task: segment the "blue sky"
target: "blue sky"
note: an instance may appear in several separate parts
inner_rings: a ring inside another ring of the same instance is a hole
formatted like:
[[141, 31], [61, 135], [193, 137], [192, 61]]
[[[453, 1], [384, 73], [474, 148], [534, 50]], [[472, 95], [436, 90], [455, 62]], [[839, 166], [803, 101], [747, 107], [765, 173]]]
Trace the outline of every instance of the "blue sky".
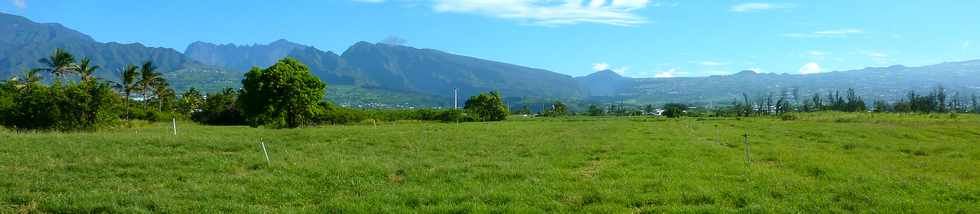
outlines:
[[1, 0], [0, 11], [24, 16], [39, 22], [57, 22], [90, 35], [99, 41], [138, 42], [149, 46], [168, 47], [182, 51], [193, 41], [243, 44], [266, 43], [282, 38], [339, 53], [357, 41], [380, 41], [390, 36], [404, 39], [408, 46], [436, 49], [454, 53], [545, 69], [576, 76], [586, 75], [598, 69], [609, 68], [631, 77], [675, 77], [729, 74], [748, 69], [771, 73], [815, 73], [899, 64], [913, 66], [965, 60], [980, 59], [979, 1], [969, 0], [947, 1], [875, 0], [752, 1], [701, 0], [697, 1], [619, 0], [307, 0], [285, 1], [245, 0], [153, 0], [141, 1], [119, 0], [80, 1], [74, 0]]

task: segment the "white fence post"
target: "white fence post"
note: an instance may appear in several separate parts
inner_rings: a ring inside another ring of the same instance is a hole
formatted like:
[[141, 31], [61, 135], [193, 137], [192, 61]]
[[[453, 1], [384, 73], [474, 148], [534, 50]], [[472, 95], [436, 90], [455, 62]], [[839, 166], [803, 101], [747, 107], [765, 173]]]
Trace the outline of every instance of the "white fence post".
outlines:
[[267, 151], [266, 146], [264, 142], [261, 142], [260, 144], [268, 164], [271, 165], [271, 160]]
[[177, 136], [177, 132], [176, 121], [175, 116], [172, 121], [173, 127], [172, 125], [173, 129], [173, 132], [174, 136]]

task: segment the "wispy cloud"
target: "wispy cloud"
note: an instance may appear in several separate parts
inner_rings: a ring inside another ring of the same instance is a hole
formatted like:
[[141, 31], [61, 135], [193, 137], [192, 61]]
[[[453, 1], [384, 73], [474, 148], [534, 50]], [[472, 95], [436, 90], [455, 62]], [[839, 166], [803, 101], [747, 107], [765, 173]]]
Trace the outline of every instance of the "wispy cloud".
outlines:
[[26, 9], [27, 7], [27, 0], [11, 0], [11, 3], [16, 7], [20, 9]]
[[865, 32], [861, 29], [853, 28], [846, 28], [844, 29], [838, 29], [830, 30], [818, 31], [807, 33], [790, 33], [781, 35], [785, 37], [800, 38], [840, 38], [845, 37], [856, 34], [861, 34]]
[[778, 4], [768, 3], [752, 2], [750, 3], [743, 3], [732, 6], [730, 10], [732, 12], [746, 13], [747, 12], [756, 12], [768, 10], [781, 9], [791, 9], [797, 6], [793, 4]]
[[[471, 14], [516, 21], [526, 24], [548, 26], [554, 26], [571, 25], [583, 23], [590, 23], [620, 26], [633, 26], [649, 22], [646, 17], [639, 15], [636, 11], [650, 6], [651, 0], [429, 0], [425, 2], [431, 3], [434, 11], [444, 13]], [[385, 0], [353, 0], [358, 2], [377, 3], [386, 2]], [[418, 2], [407, 0], [403, 2]]]
[[972, 41], [964, 41], [961, 46], [963, 47], [961, 48], [970, 48], [972, 45]]

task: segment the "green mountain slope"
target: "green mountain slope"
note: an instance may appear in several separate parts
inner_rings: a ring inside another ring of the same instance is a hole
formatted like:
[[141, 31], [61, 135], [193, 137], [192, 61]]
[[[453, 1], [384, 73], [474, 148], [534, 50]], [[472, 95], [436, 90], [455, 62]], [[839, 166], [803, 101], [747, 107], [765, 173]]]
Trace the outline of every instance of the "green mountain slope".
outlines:
[[197, 62], [172, 49], [147, 47], [140, 44], [122, 44], [113, 42], [105, 43], [99, 42], [84, 34], [57, 24], [47, 24], [37, 23], [20, 16], [0, 13], [0, 78], [8, 78], [12, 75], [20, 75], [23, 70], [41, 66], [38, 60], [49, 55], [57, 48], [65, 49], [80, 59], [87, 57], [102, 68], [96, 72], [96, 76], [111, 80], [118, 80], [119, 70], [129, 64], [140, 64], [145, 61], [152, 60], [161, 72], [179, 89], [194, 86], [201, 88], [212, 88], [216, 86], [228, 86], [227, 82], [236, 81], [241, 78], [241, 72], [231, 72], [219, 67], [207, 66]]

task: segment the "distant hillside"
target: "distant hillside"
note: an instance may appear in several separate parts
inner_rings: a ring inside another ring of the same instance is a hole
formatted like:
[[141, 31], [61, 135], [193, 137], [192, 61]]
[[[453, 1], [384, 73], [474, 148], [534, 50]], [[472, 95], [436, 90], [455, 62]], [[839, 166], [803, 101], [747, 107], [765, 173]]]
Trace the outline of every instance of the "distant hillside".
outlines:
[[624, 87], [627, 87], [633, 84], [635, 80], [631, 78], [624, 77], [612, 70], [604, 70], [585, 76], [575, 78], [589, 96], [617, 96]]
[[201, 42], [194, 43], [188, 49], [187, 53], [200, 61], [216, 66], [245, 70], [252, 66], [266, 66], [273, 63], [275, 59], [290, 55], [310, 66], [312, 72], [329, 84], [351, 86], [379, 90], [425, 94], [435, 96], [450, 96], [453, 89], [457, 87], [462, 95], [469, 95], [492, 90], [500, 90], [505, 96], [522, 97], [543, 97], [566, 98], [581, 97], [583, 93], [574, 79], [569, 76], [548, 71], [447, 53], [430, 49], [419, 49], [405, 46], [360, 42], [353, 45], [341, 55], [281, 40], [268, 45], [239, 46], [233, 45], [223, 45], [219, 46]]
[[232, 44], [218, 45], [210, 43], [197, 41], [188, 46], [184, 53], [188, 57], [202, 63], [210, 65], [218, 66], [238, 71], [246, 71], [252, 67], [266, 67], [270, 66], [280, 59], [285, 57], [295, 50], [308, 48], [306, 46], [280, 39], [267, 45], [255, 44], [257, 45], [240, 46]]
[[[101, 43], [82, 33], [65, 27], [59, 24], [42, 24], [31, 21], [23, 17], [0, 13], [0, 78], [6, 79], [12, 75], [20, 74], [24, 69], [40, 67], [38, 60], [48, 56], [57, 48], [63, 48], [75, 55], [79, 60], [87, 56], [103, 68], [96, 72], [96, 76], [113, 80], [118, 79], [118, 71], [128, 64], [140, 64], [145, 61], [152, 60], [158, 67], [159, 71], [166, 75], [174, 73], [185, 73], [206, 70], [210, 73], [200, 74], [193, 74], [199, 76], [228, 76], [223, 69], [206, 66], [195, 61], [172, 49], [146, 47], [140, 44]], [[202, 86], [218, 82], [227, 82], [227, 80], [214, 80], [214, 78], [178, 79], [170, 81], [173, 86]]]
[[[794, 90], [798, 90], [800, 96], [809, 96], [813, 94], [853, 88], [865, 99], [900, 100], [910, 90], [922, 92], [930, 90], [939, 85], [943, 85], [947, 89], [959, 93], [964, 96], [975, 93], [980, 94], [980, 60], [974, 61], [954, 62], [918, 67], [896, 66], [806, 75], [776, 74], [760, 74], [750, 71], [744, 71], [733, 75], [685, 78], [639, 78], [626, 81], [620, 79], [586, 78], [582, 77], [578, 78], [586, 86], [592, 85], [619, 86], [611, 88], [586, 87], [591, 93], [602, 95], [593, 99], [601, 100], [605, 99], [628, 100], [634, 103], [659, 103], [674, 102], [697, 103], [729, 103], [744, 92], [754, 97], [771, 93], [778, 95], [785, 93], [791, 97]], [[608, 95], [609, 89], [616, 92]]]
[[355, 77], [355, 83], [362, 86], [401, 91], [419, 92], [437, 95], [450, 95], [453, 88], [459, 88], [461, 94], [469, 95], [492, 90], [498, 90], [506, 96], [525, 97], [572, 98], [584, 95], [575, 80], [569, 76], [549, 71], [452, 54], [432, 49], [420, 49], [404, 46], [359, 42], [343, 53], [341, 57], [344, 64], [338, 69], [338, 73]]

